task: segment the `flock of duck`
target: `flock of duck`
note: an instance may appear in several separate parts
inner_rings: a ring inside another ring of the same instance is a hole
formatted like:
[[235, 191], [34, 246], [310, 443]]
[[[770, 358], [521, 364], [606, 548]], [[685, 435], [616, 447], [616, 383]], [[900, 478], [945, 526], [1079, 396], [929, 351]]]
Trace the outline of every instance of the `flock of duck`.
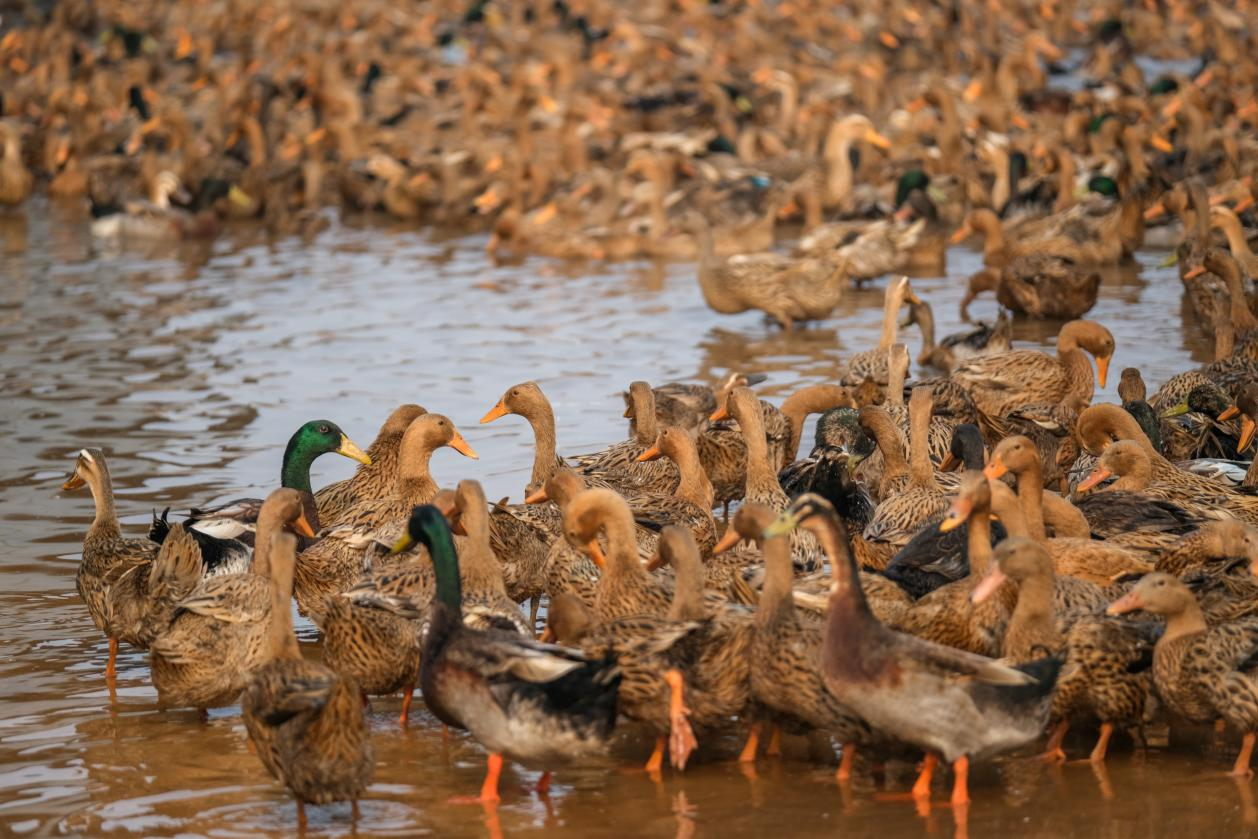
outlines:
[[[0, 41], [0, 204], [21, 205], [35, 189], [90, 205], [95, 236], [147, 241], [212, 235], [230, 219], [258, 219], [273, 233], [313, 233], [330, 202], [433, 224], [485, 227], [495, 256], [696, 258], [702, 295], [717, 313], [760, 311], [784, 328], [830, 315], [852, 283], [888, 276], [880, 345], [848, 357], [832, 383], [802, 388], [776, 407], [752, 392], [758, 377], [733, 372], [718, 386], [633, 382], [625, 393], [627, 438], [590, 455], [560, 454], [551, 404], [534, 381], [510, 387], [480, 422], [518, 416], [531, 425], [536, 454], [522, 504], [488, 500], [477, 481], [432, 477], [429, 456], [440, 446], [477, 457], [451, 419], [410, 403], [394, 409], [365, 453], [331, 420], [309, 421], [291, 436], [271, 495], [156, 517], [146, 538], [122, 535], [104, 451], [83, 448], [64, 489], [90, 487], [97, 506], [77, 575], [78, 592], [109, 643], [108, 678], [121, 642], [148, 652], [160, 704], [201, 710], [240, 704], [252, 750], [302, 804], [360, 799], [374, 772], [364, 699], [401, 693], [405, 726], [415, 689], [442, 724], [468, 731], [490, 754], [480, 801], [495, 801], [504, 759], [549, 772], [605, 748], [619, 719], [635, 721], [656, 738], [647, 770], [683, 769], [702, 735], [745, 731], [744, 762], [778, 750], [782, 730], [834, 740], [840, 781], [851, 779], [857, 755], [922, 757], [913, 796], [928, 800], [938, 760], [952, 765], [954, 806], [968, 803], [968, 764], [1045, 740], [1044, 758], [1062, 761], [1069, 728], [1097, 729], [1090, 760], [1104, 762], [1112, 735], [1164, 720], [1227, 725], [1242, 741], [1232, 772], [1247, 777], [1258, 724], [1258, 323], [1252, 231], [1258, 137], [1252, 26], [1223, 5], [1174, 2], [1111, 8], [1064, 0], [1033, 4], [637, 4], [436, 2], [422, 15], [384, 5], [265, 4], [227, 19], [211, 4], [171, 3], [151, 19], [124, 5], [63, 2], [10, 22]], [[1214, 361], [1148, 389], [1136, 367], [1121, 371], [1121, 405], [1090, 403], [1117, 350], [1111, 332], [1090, 319], [1104, 270], [1151, 246], [1173, 250], [1191, 318], [1215, 340]], [[982, 236], [984, 268], [969, 279], [961, 315], [978, 295], [995, 292], [1000, 319], [936, 340], [934, 313], [903, 274], [942, 275], [948, 244]], [[1061, 320], [1054, 354], [1010, 346], [1010, 317]], [[313, 491], [311, 463], [330, 452], [360, 461], [354, 477]], [[292, 603], [319, 628], [320, 661], [302, 655], [293, 628]], [[1146, 78], [1134, 55], [1195, 59], [1196, 69]], [[801, 230], [791, 253], [775, 248], [782, 223]], [[799, 457], [806, 418], [819, 414], [813, 448]], [[1088, 83], [1066, 91], [1048, 81], [1068, 71]], [[913, 324], [922, 338], [914, 359], [899, 332]]]

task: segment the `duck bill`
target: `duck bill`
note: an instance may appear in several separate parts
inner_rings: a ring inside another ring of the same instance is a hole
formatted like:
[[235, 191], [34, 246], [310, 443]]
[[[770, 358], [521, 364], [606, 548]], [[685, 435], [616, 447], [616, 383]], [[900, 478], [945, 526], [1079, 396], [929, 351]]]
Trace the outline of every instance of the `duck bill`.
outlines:
[[1077, 491], [1087, 491], [1098, 485], [1112, 476], [1112, 474], [1109, 470], [1098, 467], [1092, 472], [1081, 482], [1077, 486]]
[[1235, 405], [1231, 405], [1215, 418], [1217, 421], [1222, 422], [1229, 420], [1240, 413], [1239, 408]]
[[1242, 452], [1246, 450], [1254, 439], [1255, 433], [1258, 428], [1253, 420], [1248, 416], [1243, 416], [1241, 422], [1241, 432], [1238, 451]]
[[590, 540], [584, 547], [584, 551], [589, 558], [601, 569], [606, 568], [606, 559], [597, 540]]
[[999, 455], [994, 455], [983, 471], [984, 476], [989, 479], [997, 479], [1002, 477], [1008, 472], [1008, 468]]
[[311, 525], [302, 511], [292, 522], [292, 527], [300, 534], [309, 538], [315, 538], [315, 533]]
[[1204, 265], [1199, 265], [1192, 268], [1185, 273], [1184, 278], [1186, 280], [1194, 279], [1202, 275], [1207, 271]]
[[486, 424], [507, 415], [509, 412], [503, 400], [499, 400], [497, 404], [486, 413], [479, 421], [480, 424]]
[[1167, 268], [1176, 265], [1178, 261], [1178, 254], [1173, 250], [1159, 265], [1160, 268]]
[[1146, 209], [1143, 214], [1143, 218], [1147, 221], [1155, 220], [1161, 217], [1165, 212], [1164, 205], [1160, 200]]
[[1110, 357], [1097, 357], [1096, 362], [1098, 373], [1098, 383], [1100, 388], [1105, 389], [1107, 378], [1110, 361]]
[[906, 288], [904, 296], [904, 301], [912, 305], [921, 305], [922, 301], [910, 288]]
[[865, 133], [864, 137], [865, 141], [883, 150], [889, 150], [893, 147], [891, 141], [883, 135], [871, 129]]
[[795, 530], [798, 524], [798, 518], [787, 509], [764, 530], [762, 535], [766, 538], [787, 536]]
[[646, 563], [645, 567], [648, 572], [654, 572], [665, 565], [665, 561], [659, 553], [657, 553]]
[[962, 461], [953, 452], [949, 451], [939, 466], [939, 471], [944, 472], [949, 472], [956, 471], [962, 465]]
[[339, 446], [336, 453], [356, 461], [364, 465], [371, 465], [372, 459], [351, 440], [346, 436], [342, 435]]
[[636, 462], [645, 462], [657, 460], [663, 455], [658, 446], [652, 446], [637, 457]]
[[1003, 585], [1008, 578], [1000, 569], [998, 565], [993, 565], [976, 586], [971, 595], [971, 602], [977, 605], [985, 601]]
[[389, 555], [394, 555], [399, 554], [407, 550], [415, 543], [409, 533], [404, 533], [393, 545], [389, 551]]
[[972, 500], [963, 496], [958, 496], [953, 503], [945, 517], [939, 524], [939, 532], [944, 533], [954, 530], [966, 521], [972, 512], [973, 506]]
[[1143, 609], [1143, 602], [1138, 592], [1134, 590], [1110, 604], [1106, 610], [1106, 615], [1115, 616]]
[[539, 640], [542, 643], [557, 643], [557, 637], [553, 629], [548, 624], [543, 630], [542, 634], [540, 635]]
[[741, 540], [741, 536], [733, 527], [729, 527], [713, 549], [713, 555], [718, 555], [731, 549], [737, 545]]
[[86, 485], [86, 481], [76, 472], [72, 474], [62, 483], [62, 491], [72, 491], [80, 489]]
[[956, 245], [962, 243], [972, 234], [973, 230], [969, 223], [965, 223], [956, 231], [952, 235], [949, 240], [950, 244]]
[[1155, 134], [1150, 137], [1149, 143], [1154, 149], [1165, 154], [1173, 153], [1175, 149], [1173, 145], [1165, 138], [1158, 134]]
[[1167, 419], [1184, 415], [1190, 412], [1190, 408], [1186, 400], [1167, 409], [1160, 414], [1160, 418]]
[[727, 405], [719, 407], [710, 415], [709, 420], [714, 422], [726, 419], [730, 416]]
[[549, 500], [548, 494], [544, 488], [540, 488], [531, 494], [526, 496], [525, 501], [526, 504], [538, 504], [543, 503]]
[[478, 460], [479, 456], [469, 445], [459, 432], [455, 431], [448, 445], [456, 451], [473, 460]]

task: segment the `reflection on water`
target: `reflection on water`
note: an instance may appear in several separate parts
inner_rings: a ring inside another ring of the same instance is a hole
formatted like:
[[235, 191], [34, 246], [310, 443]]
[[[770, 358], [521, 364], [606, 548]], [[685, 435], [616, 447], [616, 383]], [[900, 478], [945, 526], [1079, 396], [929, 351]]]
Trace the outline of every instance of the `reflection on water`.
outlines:
[[[483, 458], [477, 463], [437, 451], [431, 468], [442, 485], [476, 476], [492, 497], [519, 496], [531, 463], [531, 437], [523, 421], [475, 424], [509, 384], [536, 378], [554, 401], [561, 451], [591, 450], [624, 435], [618, 392], [631, 380], [714, 380], [731, 368], [770, 373], [762, 393], [779, 398], [800, 385], [830, 380], [846, 355], [877, 342], [882, 295], [878, 286], [850, 294], [831, 320], [786, 335], [756, 316], [718, 317], [704, 306], [690, 265], [490, 264], [480, 238], [441, 237], [368, 221], [336, 224], [316, 241], [265, 242], [242, 231], [215, 243], [143, 253], [97, 254], [81, 218], [37, 202], [23, 215], [0, 215], [0, 394], [5, 441], [0, 457], [0, 819], [12, 833], [283, 834], [295, 830], [294, 805], [245, 749], [238, 712], [225, 708], [200, 725], [191, 712], [157, 712], [143, 654], [124, 650], [114, 696], [103, 683], [105, 647], [73, 590], [81, 535], [93, 516], [87, 494], [63, 497], [58, 489], [77, 448], [98, 444], [108, 452], [124, 526], [141, 533], [152, 508], [264, 492], [275, 484], [282, 445], [299, 424], [316, 416], [334, 419], [364, 446], [392, 406], [410, 400], [450, 416]], [[548, 801], [523, 791], [537, 776], [514, 769], [504, 776], [505, 800], [496, 817], [444, 801], [477, 788], [484, 763], [479, 747], [459, 735], [446, 742], [428, 716], [398, 732], [396, 698], [373, 703], [379, 770], [358, 827], [378, 835], [480, 836], [497, 827], [507, 836], [557, 830], [580, 836], [622, 835], [628, 823], [645, 836], [776, 834], [789, 813], [793, 833], [818, 836], [856, 830], [893, 835], [950, 834], [951, 812], [915, 813], [911, 805], [878, 794], [905, 788], [912, 766], [865, 764], [849, 791], [835, 786], [832, 754], [810, 760], [806, 741], [790, 741], [785, 761], [762, 761], [752, 774], [729, 762], [738, 749], [732, 738], [703, 741], [696, 766], [657, 785], [629, 768], [642, 762], [649, 746], [627, 729], [607, 763], [561, 772]], [[1105, 776], [1088, 767], [1009, 761], [976, 769], [969, 826], [974, 835], [1222, 833], [1248, 829], [1255, 815], [1249, 789], [1216, 777], [1235, 747], [1116, 752]], [[1094, 314], [1117, 336], [1117, 367], [1138, 365], [1152, 385], [1208, 356], [1210, 343], [1180, 323], [1180, 289], [1173, 270], [1155, 268], [1163, 254], [1149, 253], [1134, 267], [1108, 273]], [[957, 305], [978, 254], [954, 249], [948, 277], [914, 280], [915, 289], [934, 305], [942, 335], [958, 327]], [[348, 806], [311, 809], [311, 834], [346, 832]], [[1018, 323], [1014, 335], [1021, 344], [1051, 344], [1057, 325]], [[353, 463], [328, 457], [316, 463], [315, 485], [349, 475]], [[971, 307], [974, 316], [994, 316], [990, 298]]]

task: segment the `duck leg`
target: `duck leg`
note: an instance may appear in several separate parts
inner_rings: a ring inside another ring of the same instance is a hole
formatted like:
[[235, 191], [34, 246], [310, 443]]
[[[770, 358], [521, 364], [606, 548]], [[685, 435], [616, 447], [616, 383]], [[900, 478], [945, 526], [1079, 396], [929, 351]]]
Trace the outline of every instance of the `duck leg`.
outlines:
[[304, 802], [299, 799], [297, 801], [297, 807], [298, 829], [299, 835], [304, 835], [307, 825], [307, 818], [304, 805]]
[[1064, 763], [1067, 758], [1061, 746], [1069, 727], [1069, 721], [1063, 720], [1053, 729], [1045, 750], [1039, 757], [1042, 760], [1050, 762]]
[[844, 743], [842, 746], [842, 755], [840, 765], [836, 775], [837, 780], [841, 782], [851, 781], [852, 771], [856, 749], [855, 743]]
[[968, 757], [963, 756], [959, 758], [952, 764], [954, 772], [954, 784], [951, 801], [954, 806], [967, 805], [971, 802], [968, 792], [968, 774], [969, 762]]
[[105, 673], [107, 680], [112, 680], [116, 678], [116, 661], [118, 649], [118, 641], [114, 638], [109, 638], [109, 653], [107, 667]]
[[1253, 773], [1250, 767], [1252, 754], [1256, 736], [1254, 732], [1247, 732], [1243, 737], [1241, 750], [1230, 774], [1235, 777], [1248, 778], [1253, 777]]
[[772, 728], [768, 745], [766, 749], [766, 755], [777, 757], [782, 754], [781, 747], [781, 726], [775, 723]]
[[670, 688], [670, 731], [669, 748], [672, 765], [679, 770], [684, 768], [690, 754], [698, 745], [692, 729], [687, 718], [690, 713], [684, 702], [684, 678], [680, 672], [674, 669], [665, 672], [665, 679]]
[[529, 626], [532, 627], [534, 632], [536, 632], [537, 616], [540, 606], [541, 600], [540, 595], [530, 597], [530, 619]]
[[414, 685], [412, 684], [404, 695], [399, 721], [399, 725], [405, 729], [408, 725], [410, 707], [413, 699]]
[[498, 789], [499, 778], [503, 765], [503, 756], [499, 753], [490, 753], [487, 760], [487, 772], [482, 786], [479, 800], [483, 802], [496, 802], [500, 800]]
[[652, 753], [644, 768], [648, 773], [657, 774], [661, 771], [667, 741], [664, 735], [657, 736], [657, 740]]
[[1096, 744], [1090, 755], [1090, 761], [1095, 763], [1104, 762], [1106, 755], [1109, 741], [1113, 733], [1114, 729], [1113, 723], [1107, 722], [1103, 722], [1100, 729], [1100, 733]]
[[912, 797], [919, 799], [929, 799], [933, 772], [938, 760], [934, 753], [926, 753], [918, 777], [912, 789]]
[[544, 796], [548, 795], [550, 789], [551, 779], [551, 772], [547, 770], [542, 773], [534, 790], [540, 795]]
[[742, 763], [755, 762], [758, 747], [760, 730], [762, 724], [759, 720], [752, 723], [746, 743], [739, 756], [738, 761]]

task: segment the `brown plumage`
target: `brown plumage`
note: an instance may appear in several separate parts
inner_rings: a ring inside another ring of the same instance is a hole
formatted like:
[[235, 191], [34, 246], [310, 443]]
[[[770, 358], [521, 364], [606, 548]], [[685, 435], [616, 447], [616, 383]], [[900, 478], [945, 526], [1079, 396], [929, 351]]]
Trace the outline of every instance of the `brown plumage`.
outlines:
[[1183, 583], [1169, 574], [1153, 573], [1143, 578], [1128, 594], [1111, 604], [1109, 614], [1119, 614], [1138, 610], [1166, 617], [1166, 629], [1154, 648], [1153, 676], [1158, 695], [1173, 714], [1193, 722], [1208, 723], [1221, 719], [1242, 734], [1242, 747], [1231, 773], [1241, 777], [1251, 777], [1250, 760], [1258, 727], [1258, 670], [1254, 663], [1258, 650], [1258, 619], [1251, 618], [1207, 627], [1195, 597]]
[[259, 758], [270, 773], [288, 787], [300, 803], [321, 804], [344, 800], [357, 801], [370, 783], [374, 772], [374, 754], [358, 686], [321, 664], [302, 658], [291, 622], [290, 602], [292, 596], [295, 541], [291, 534], [279, 533], [272, 538], [272, 620], [266, 641], [268, 660], [250, 678], [241, 702], [244, 724]]
[[315, 492], [320, 525], [327, 526], [336, 524], [350, 507], [363, 500], [386, 497], [393, 493], [402, 438], [407, 429], [415, 418], [426, 413], [426, 409], [414, 404], [404, 404], [394, 410], [381, 427], [376, 437], [366, 451], [371, 463], [359, 465], [352, 477], [331, 483]]

